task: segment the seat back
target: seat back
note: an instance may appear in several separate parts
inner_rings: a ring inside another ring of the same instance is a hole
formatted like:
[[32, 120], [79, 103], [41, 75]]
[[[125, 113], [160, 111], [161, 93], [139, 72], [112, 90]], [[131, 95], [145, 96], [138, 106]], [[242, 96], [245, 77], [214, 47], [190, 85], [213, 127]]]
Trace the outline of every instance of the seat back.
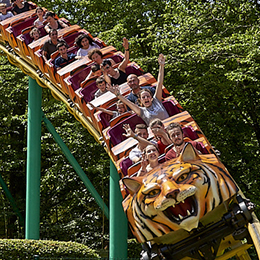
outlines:
[[95, 93], [98, 89], [97, 84], [96, 86], [96, 82], [94, 82], [90, 84], [81, 90], [80, 93], [83, 97], [83, 98], [85, 101], [87, 103], [94, 99], [94, 95]]
[[14, 36], [16, 37], [22, 33], [22, 30], [33, 25], [33, 23], [37, 18], [37, 16], [33, 16], [35, 17], [31, 17], [27, 19], [23, 22], [19, 23], [12, 27], [12, 31]]
[[134, 62], [130, 64], [126, 67], [125, 71], [127, 75], [134, 74], [138, 76], [142, 75], [143, 74], [144, 74], [142, 69], [135, 63]]
[[184, 137], [187, 137], [191, 139], [191, 140], [195, 140], [199, 138], [198, 134], [196, 132], [192, 127], [193, 126], [185, 126], [182, 128]]
[[164, 107], [165, 107], [166, 111], [168, 112], [169, 116], [172, 116], [176, 114], [180, 113], [179, 108], [174, 103], [172, 100], [166, 100], [162, 102]]
[[75, 91], [80, 88], [80, 83], [84, 81], [89, 74], [91, 69], [91, 66], [88, 66], [86, 67], [80, 71], [76, 73], [67, 80], [70, 82], [73, 89]]
[[114, 146], [126, 139], [126, 137], [122, 134], [125, 133], [123, 127], [124, 124], [129, 124], [132, 130], [134, 131], [137, 124], [145, 124], [145, 123], [142, 118], [135, 114], [133, 114], [133, 115], [122, 121], [109, 129], [107, 133], [110, 138], [110, 143]]
[[128, 169], [131, 165], [132, 166], [133, 163], [129, 157], [127, 157], [119, 163], [120, 168], [123, 175], [126, 176], [128, 175]]
[[[26, 29], [22, 31], [22, 33], [21, 37], [27, 46], [29, 44], [34, 40], [30, 37], [30, 31], [27, 31]], [[46, 30], [45, 32], [44, 26], [40, 26], [42, 27], [38, 27], [38, 28], [40, 32], [40, 38], [45, 36], [46, 34], [47, 36]]]
[[137, 173], [141, 167], [141, 165], [140, 161], [138, 162], [134, 164], [133, 164], [128, 168], [127, 173], [128, 176], [132, 176], [132, 175], [136, 176]]

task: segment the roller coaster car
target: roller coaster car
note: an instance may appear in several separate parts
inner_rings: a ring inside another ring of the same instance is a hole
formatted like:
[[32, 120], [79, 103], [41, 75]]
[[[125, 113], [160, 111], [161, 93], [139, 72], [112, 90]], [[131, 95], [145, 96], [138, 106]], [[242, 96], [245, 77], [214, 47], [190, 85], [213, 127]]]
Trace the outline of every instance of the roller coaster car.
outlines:
[[10, 45], [13, 49], [17, 47], [18, 46], [17, 43], [16, 37], [20, 35], [21, 34], [23, 29], [29, 27], [31, 27], [36, 19], [37, 19], [37, 16], [35, 15], [31, 17], [30, 17], [19, 23], [13, 26], [9, 26], [6, 30], [6, 33], [7, 39]]
[[[122, 181], [129, 195], [123, 200], [123, 206], [128, 218], [130, 228], [138, 241], [144, 245], [141, 259], [187, 259], [214, 259], [224, 253], [226, 240], [231, 241], [247, 239], [247, 249], [252, 245], [247, 226], [252, 219], [251, 212], [255, 206], [240, 197], [238, 187], [222, 163], [213, 154], [199, 155], [190, 143], [187, 143], [179, 157], [165, 162], [142, 177], [125, 177]], [[228, 242], [227, 247], [232, 246]], [[235, 242], [241, 245], [240, 241]]]
[[[78, 35], [83, 33], [88, 34], [92, 37], [87, 31], [83, 30], [75, 31], [73, 29], [72, 33], [66, 36], [63, 36], [63, 38], [66, 42], [69, 48], [74, 46], [74, 43], [75, 39]], [[35, 52], [35, 58], [37, 61], [38, 66], [41, 71], [46, 74], [48, 74], [48, 70], [45, 62], [42, 55], [42, 49], [39, 49], [39, 50]]]
[[5, 41], [8, 41], [8, 32], [6, 30], [7, 28], [11, 26], [11, 27], [21, 23], [25, 21], [25, 20], [29, 18], [33, 15], [35, 15], [35, 10], [29, 10], [31, 11], [21, 13], [21, 14], [16, 15], [12, 17], [0, 22], [0, 27], [2, 39]]
[[[78, 104], [80, 104], [81, 95], [77, 93], [82, 92], [82, 88], [83, 89], [92, 83], [93, 83], [96, 78], [96, 77], [87, 78], [87, 77], [91, 71], [91, 67], [94, 63], [92, 62], [81, 66], [74, 70], [70, 71], [70, 76], [66, 77], [63, 81], [64, 88], [66, 88], [69, 96], [72, 101]], [[117, 66], [118, 66], [121, 61], [122, 61], [124, 57], [121, 51], [112, 53], [114, 52], [109, 51], [110, 48], [109, 46], [109, 49], [105, 49], [106, 48], [101, 49], [105, 58], [109, 57], [110, 58], [114, 60]]]
[[[23, 29], [20, 35], [16, 38], [19, 51], [24, 58], [28, 59], [27, 55], [28, 56], [30, 56], [28, 49], [28, 46], [33, 40], [30, 35], [31, 28], [25, 28], [27, 29]], [[40, 32], [40, 37], [43, 37], [47, 35], [46, 30], [45, 32], [44, 26], [40, 26], [42, 27], [38, 27], [38, 28]], [[38, 65], [39, 67], [39, 62]]]

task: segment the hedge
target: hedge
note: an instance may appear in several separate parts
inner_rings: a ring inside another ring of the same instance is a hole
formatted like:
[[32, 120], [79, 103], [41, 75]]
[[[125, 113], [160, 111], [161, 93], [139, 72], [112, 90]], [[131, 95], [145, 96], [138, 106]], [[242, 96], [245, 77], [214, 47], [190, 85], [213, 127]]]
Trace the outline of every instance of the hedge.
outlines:
[[15, 239], [0, 239], [0, 259], [6, 260], [11, 259], [34, 259], [33, 255], [38, 255], [41, 257], [54, 257], [82, 258], [84, 257], [85, 259], [90, 258], [95, 259], [100, 257], [95, 251], [84, 245], [74, 242], [65, 242], [42, 240], [37, 240]]

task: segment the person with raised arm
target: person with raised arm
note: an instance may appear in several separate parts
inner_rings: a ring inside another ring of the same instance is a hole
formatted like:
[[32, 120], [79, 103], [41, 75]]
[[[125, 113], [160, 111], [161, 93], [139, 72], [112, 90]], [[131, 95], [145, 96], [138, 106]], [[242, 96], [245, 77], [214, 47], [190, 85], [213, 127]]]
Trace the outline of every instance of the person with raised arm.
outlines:
[[28, 11], [32, 9], [32, 7], [28, 2], [21, 0], [13, 0], [11, 1], [14, 7], [12, 9], [13, 14], [15, 15]]
[[112, 115], [112, 119], [111, 120], [118, 116], [119, 116], [124, 113], [128, 111], [127, 110], [126, 106], [123, 102], [119, 100], [118, 102], [117, 100], [116, 107], [117, 105], [117, 110], [115, 111], [106, 109], [99, 107], [94, 106], [92, 103], [88, 102], [88, 105], [94, 109], [95, 109], [102, 112], [106, 113], [110, 115]]
[[129, 43], [128, 41], [124, 36], [123, 41], [123, 46], [125, 50], [124, 54], [124, 58], [123, 60], [115, 70], [112, 66], [112, 65], [111, 61], [107, 59], [103, 60], [101, 67], [103, 71], [103, 74], [107, 83], [114, 85], [116, 84], [118, 85], [122, 84], [127, 81], [126, 67], [129, 62]]
[[171, 139], [170, 139], [162, 121], [162, 120], [159, 119], [157, 118], [151, 121], [149, 126], [151, 130], [154, 135], [154, 139], [153, 140], [157, 142], [158, 149], [160, 154], [163, 154], [165, 150], [165, 148], [171, 144], [173, 144], [172, 143]]
[[140, 92], [140, 99], [141, 107], [133, 103], [126, 98], [120, 94], [120, 90], [118, 86], [118, 85], [113, 86], [108, 84], [108, 90], [115, 94], [117, 98], [121, 100], [123, 102], [132, 110], [145, 121], [146, 124], [149, 125], [150, 121], [156, 118], [163, 120], [169, 117], [168, 113], [167, 112], [162, 103], [162, 90], [164, 74], [164, 69], [165, 59], [163, 55], [164, 54], [160, 54], [158, 59], [159, 65], [158, 84], [156, 88], [155, 94], [153, 96], [149, 89], [142, 89]]
[[159, 152], [156, 146], [157, 145], [150, 144], [152, 145], [148, 145], [144, 150], [141, 161], [141, 167], [138, 172], [137, 175], [138, 176], [142, 176], [148, 173], [153, 169], [159, 165], [158, 156], [159, 158]]
[[142, 124], [137, 124], [135, 127], [135, 131], [132, 130], [129, 124], [124, 124], [123, 127], [123, 129], [127, 132], [122, 134], [128, 138], [131, 137], [138, 141], [138, 142], [137, 146], [132, 149], [129, 154], [129, 158], [131, 159], [133, 163], [135, 163], [141, 160], [143, 150], [149, 145], [156, 145], [156, 142], [151, 142], [147, 140], [149, 135], [148, 133], [147, 126], [148, 125]]

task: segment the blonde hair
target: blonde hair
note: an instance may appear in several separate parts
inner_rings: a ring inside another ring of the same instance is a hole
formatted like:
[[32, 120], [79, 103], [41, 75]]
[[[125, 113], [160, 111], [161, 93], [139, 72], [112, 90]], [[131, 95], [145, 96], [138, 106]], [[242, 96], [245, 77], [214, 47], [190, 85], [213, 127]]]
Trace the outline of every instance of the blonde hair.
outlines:
[[34, 32], [38, 32], [40, 36], [41, 33], [39, 29], [37, 28], [33, 28], [30, 32], [29, 34], [32, 39], [33, 37]]
[[7, 5], [4, 3], [0, 3], [0, 7], [2, 7], [6, 8]]

